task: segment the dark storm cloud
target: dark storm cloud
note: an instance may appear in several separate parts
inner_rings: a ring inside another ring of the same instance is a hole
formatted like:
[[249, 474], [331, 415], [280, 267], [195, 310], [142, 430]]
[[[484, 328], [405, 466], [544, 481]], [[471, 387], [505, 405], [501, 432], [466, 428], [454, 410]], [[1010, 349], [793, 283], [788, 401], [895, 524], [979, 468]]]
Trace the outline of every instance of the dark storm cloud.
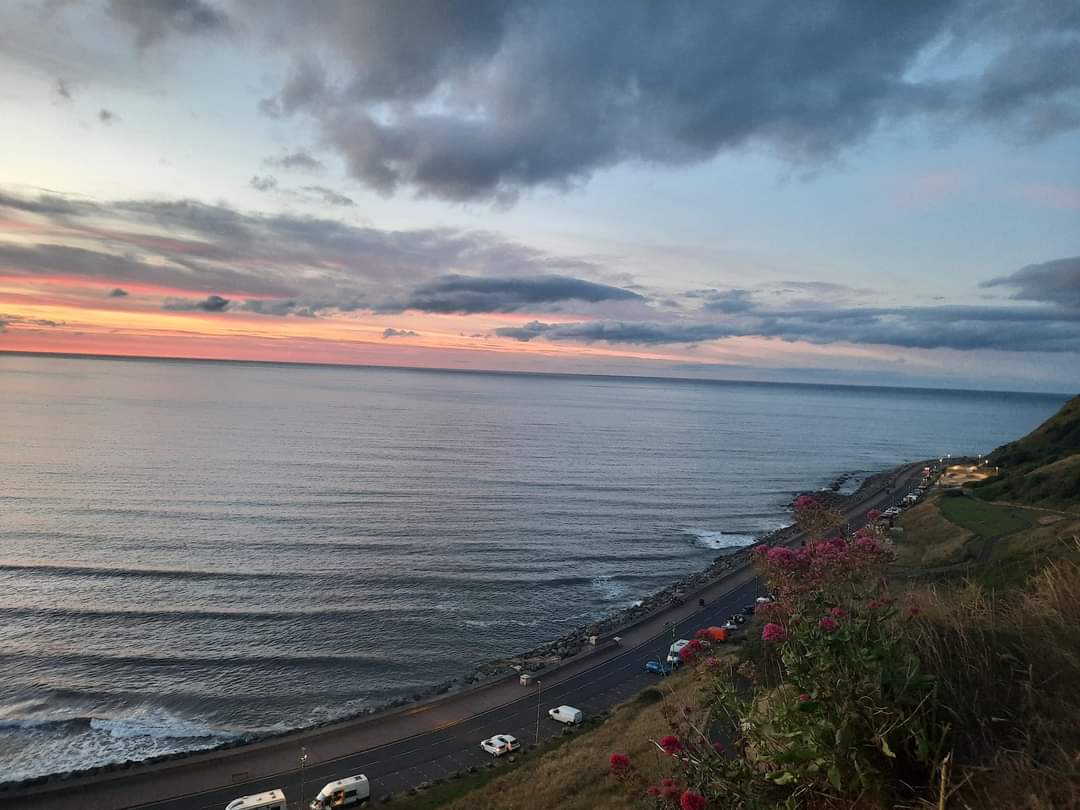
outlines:
[[569, 341], [589, 343], [600, 341], [614, 343], [648, 345], [657, 344], [695, 343], [729, 337], [733, 334], [731, 329], [722, 325], [699, 323], [673, 323], [602, 321], [551, 324], [534, 321], [520, 327], [504, 327], [493, 330], [496, 335], [525, 342], [540, 337], [555, 341]]
[[384, 331], [382, 336], [384, 340], [387, 339], [397, 337], [417, 337], [419, 336], [417, 332], [410, 330], [403, 330], [388, 327]]
[[209, 295], [205, 299], [199, 300], [179, 299], [173, 298], [167, 299], [163, 305], [163, 309], [173, 311], [202, 311], [215, 313], [222, 312], [229, 308], [230, 300], [218, 295]]
[[229, 30], [229, 20], [224, 12], [201, 0], [109, 0], [107, 10], [111, 17], [133, 29], [139, 47], [144, 48], [171, 35], [177, 34], [189, 36], [212, 33], [221, 33]]
[[338, 206], [356, 206], [355, 201], [345, 195], [323, 186], [315, 185], [301, 187], [302, 191], [314, 196], [327, 204]]
[[225, 291], [250, 311], [265, 314], [313, 314], [327, 309], [353, 310], [365, 308], [401, 309], [429, 302], [440, 311], [473, 310], [485, 295], [499, 311], [512, 311], [530, 302], [640, 300], [638, 294], [564, 275], [595, 274], [602, 269], [586, 260], [551, 255], [484, 232], [439, 228], [391, 231], [350, 225], [328, 219], [291, 215], [262, 216], [190, 200], [123, 200], [107, 203], [52, 194], [21, 196], [0, 190], [0, 208], [46, 220], [53, 232], [102, 244], [101, 251], [61, 244], [18, 245], [0, 242], [0, 266], [24, 275], [58, 275], [109, 280], [118, 287], [139, 282], [205, 294], [209, 290]]
[[403, 298], [388, 301], [378, 307], [382, 311], [400, 311], [409, 309], [437, 313], [473, 313], [510, 312], [569, 301], [583, 301], [593, 303], [612, 301], [644, 300], [640, 295], [624, 289], [571, 277], [556, 275], [506, 278], [465, 276], [453, 274], [437, 278], [416, 287]]
[[519, 327], [504, 327], [494, 330], [498, 336], [524, 341], [540, 338], [553, 341], [597, 342], [633, 344], [666, 344], [693, 343], [736, 336], [775, 338], [790, 342], [871, 344], [913, 349], [994, 350], [1011, 351], [1080, 352], [1080, 312], [1051, 311], [1043, 307], [940, 306], [935, 307], [774, 310], [760, 309], [734, 314], [717, 323], [685, 320], [661, 323], [651, 322], [601, 321], [550, 324], [534, 321]]
[[[275, 97], [263, 101], [261, 108], [273, 115], [311, 114], [320, 125], [324, 140], [341, 154], [353, 176], [387, 195], [401, 188], [444, 199], [512, 201], [521, 190], [540, 185], [563, 189], [615, 164], [684, 165], [707, 160], [724, 151], [762, 146], [792, 160], [818, 162], [862, 141], [883, 124], [921, 118], [943, 127], [990, 124], [1027, 137], [1043, 137], [1080, 126], [1080, 17], [1071, 4], [1045, 0], [918, 0], [901, 3], [873, 3], [857, 0], [794, 4], [777, 0], [749, 4], [622, 2], [422, 0], [406, 3], [323, 3], [313, 15], [305, 3], [278, 0], [241, 5], [252, 26], [294, 56], [293, 68]], [[927, 53], [962, 55], [964, 48], [979, 49], [981, 60], [968, 60], [938, 77], [923, 67]]]
[[119, 120], [119, 116], [115, 113], [107, 109], [103, 108], [98, 112], [98, 118], [100, 122], [107, 125], [115, 123]]
[[184, 290], [201, 291], [210, 286], [235, 287], [255, 294], [280, 295], [285, 288], [278, 279], [257, 276], [225, 267], [205, 267], [201, 273], [188, 267], [141, 260], [133, 255], [119, 255], [58, 244], [20, 245], [0, 242], [0, 269], [13, 274], [31, 276], [61, 276], [114, 281], [139, 282]]
[[280, 157], [272, 157], [264, 159], [263, 163], [267, 166], [281, 169], [314, 173], [322, 172], [326, 167], [322, 162], [303, 151], [296, 151]]
[[707, 311], [726, 313], [735, 313], [748, 311], [755, 306], [751, 292], [744, 289], [734, 289], [726, 291], [718, 291], [706, 296], [706, 302], [703, 308]]
[[249, 182], [251, 187], [259, 191], [270, 191], [276, 189], [278, 184], [276, 178], [270, 175], [264, 176], [253, 176]]
[[1071, 257], [1027, 266], [1007, 276], [996, 278], [982, 284], [983, 287], [1005, 286], [1015, 289], [1013, 299], [1036, 301], [1080, 309], [1080, 257]]
[[126, 297], [130, 294], [127, 291], [121, 288], [115, 288], [108, 293], [108, 297], [118, 298], [119, 297]]

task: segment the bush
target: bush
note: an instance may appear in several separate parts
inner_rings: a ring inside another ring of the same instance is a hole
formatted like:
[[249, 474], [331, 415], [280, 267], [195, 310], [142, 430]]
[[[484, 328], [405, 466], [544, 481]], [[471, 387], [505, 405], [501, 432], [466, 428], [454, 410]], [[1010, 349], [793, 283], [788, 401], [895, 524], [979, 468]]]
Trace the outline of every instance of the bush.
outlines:
[[948, 749], [949, 727], [938, 711], [935, 684], [921, 662], [904, 627], [917, 620], [918, 608], [896, 603], [885, 590], [884, 573], [893, 556], [890, 545], [867, 531], [852, 538], [810, 542], [799, 551], [782, 547], [756, 549], [755, 560], [777, 600], [762, 608], [764, 655], [734, 668], [711, 657], [708, 641], [696, 640], [683, 653], [707, 686], [702, 706], [668, 707], [669, 734], [652, 742], [671, 764], [671, 777], [647, 791], [644, 801], [659, 807], [690, 794], [713, 807], [819, 806], [824, 807], [891, 806], [899, 799], [929, 794]]

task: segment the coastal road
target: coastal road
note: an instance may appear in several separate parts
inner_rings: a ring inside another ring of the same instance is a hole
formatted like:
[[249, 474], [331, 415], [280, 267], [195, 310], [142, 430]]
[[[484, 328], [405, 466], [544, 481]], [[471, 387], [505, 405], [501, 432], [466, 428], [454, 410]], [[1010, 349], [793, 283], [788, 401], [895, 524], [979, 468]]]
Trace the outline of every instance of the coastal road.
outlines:
[[[540, 675], [540, 686], [521, 687], [509, 680], [486, 689], [470, 690], [382, 718], [316, 730], [266, 744], [205, 754], [128, 775], [115, 774], [91, 780], [52, 784], [22, 797], [0, 798], [0, 806], [67, 808], [153, 808], [157, 810], [221, 810], [234, 798], [275, 788], [284, 789], [291, 809], [306, 806], [323, 784], [343, 776], [364, 773], [370, 778], [375, 799], [493, 761], [479, 746], [481, 740], [494, 734], [513, 734], [526, 746], [561, 734], [564, 727], [547, 717], [547, 709], [563, 704], [573, 705], [589, 716], [613, 706], [660, 679], [643, 671], [646, 660], [665, 656], [672, 639], [690, 637], [697, 628], [723, 622], [765, 590], [750, 568], [741, 568], [688, 596], [687, 604], [661, 612], [624, 632], [622, 647], [611, 646], [581, 660]], [[845, 515], [853, 529], [861, 525], [869, 508], [884, 508], [898, 501], [917, 481], [922, 462], [899, 469], [888, 491], [881, 488], [850, 504]], [[307, 749], [307, 765], [300, 770], [301, 745]], [[707, 600], [704, 608], [697, 607], [699, 597]], [[271, 775], [252, 778], [257, 772]]]

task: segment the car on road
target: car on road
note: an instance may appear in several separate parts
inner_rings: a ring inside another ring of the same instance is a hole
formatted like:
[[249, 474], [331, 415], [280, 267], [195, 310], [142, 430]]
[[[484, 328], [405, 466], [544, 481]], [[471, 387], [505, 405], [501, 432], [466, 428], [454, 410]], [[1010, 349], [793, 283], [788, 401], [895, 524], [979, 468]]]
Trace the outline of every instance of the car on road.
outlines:
[[747, 604], [742, 607], [742, 613], [748, 616], [753, 615], [756, 609], [757, 605], [755, 604]]
[[558, 707], [550, 709], [548, 713], [551, 718], [566, 725], [573, 725], [580, 724], [584, 718], [583, 713], [578, 709], [567, 705], [563, 705]]
[[238, 798], [232, 801], [226, 806], [225, 810], [287, 810], [287, 804], [285, 796], [281, 789], [275, 789], [258, 794], [250, 795]]
[[730, 619], [720, 626], [729, 633], [736, 631], [738, 628], [738, 624]]
[[498, 757], [516, 750], [520, 749], [521, 745], [519, 741], [511, 735], [505, 734], [492, 736], [482, 741], [480, 745], [483, 750], [494, 757]]
[[645, 671], [652, 674], [667, 675], [671, 674], [672, 668], [664, 664], [659, 659], [651, 659], [646, 662], [645, 667]]
[[310, 810], [326, 810], [334, 808], [365, 804], [370, 797], [370, 784], [368, 779], [365, 775], [361, 774], [330, 782], [323, 787], [309, 805]]
[[902, 510], [899, 506], [891, 506], [883, 511], [882, 515], [889, 517], [895, 517], [901, 514]]

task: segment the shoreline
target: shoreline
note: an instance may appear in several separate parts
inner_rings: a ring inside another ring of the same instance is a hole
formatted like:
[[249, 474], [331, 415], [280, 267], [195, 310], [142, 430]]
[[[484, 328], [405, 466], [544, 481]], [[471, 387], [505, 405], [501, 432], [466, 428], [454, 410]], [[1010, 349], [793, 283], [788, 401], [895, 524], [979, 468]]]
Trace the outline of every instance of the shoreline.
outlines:
[[[183, 760], [235, 751], [240, 748], [274, 743], [290, 736], [305, 735], [335, 726], [376, 719], [380, 715], [463, 694], [492, 685], [520, 672], [540, 672], [562, 666], [607, 646], [613, 636], [680, 604], [681, 595], [702, 590], [747, 566], [751, 550], [762, 543], [775, 544], [788, 542], [799, 533], [795, 525], [787, 525], [754, 538], [753, 542], [717, 556], [704, 569], [692, 572], [630, 606], [620, 609], [524, 652], [479, 664], [466, 674], [431, 686], [412, 695], [320, 722], [269, 733], [244, 733], [215, 745], [156, 755], [137, 760], [118, 761], [76, 770], [58, 771], [22, 779], [0, 782], [0, 792], [15, 791], [83, 778], [115, 776], [126, 770], [165, 764], [182, 764]], [[910, 465], [902, 464], [886, 470], [866, 476], [852, 493], [842, 494], [839, 489], [857, 473], [844, 473], [822, 489], [793, 493], [792, 500], [803, 494], [810, 494], [832, 507], [841, 508], [858, 502], [865, 493]], [[599, 637], [596, 646], [590, 643], [590, 636]]]

